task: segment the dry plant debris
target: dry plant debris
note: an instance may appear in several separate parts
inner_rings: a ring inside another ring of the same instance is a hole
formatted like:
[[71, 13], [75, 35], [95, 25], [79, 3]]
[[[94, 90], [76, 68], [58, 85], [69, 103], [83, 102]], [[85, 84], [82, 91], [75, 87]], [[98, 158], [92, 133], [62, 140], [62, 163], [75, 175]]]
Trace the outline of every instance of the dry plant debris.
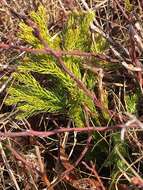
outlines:
[[0, 112], [0, 189], [32, 190], [43, 190], [47, 189], [54, 190], [68, 189], [87, 190], [139, 190], [143, 188], [143, 140], [142, 136], [143, 126], [143, 62], [143, 4], [141, 0], [61, 0], [0, 0], [0, 7]]

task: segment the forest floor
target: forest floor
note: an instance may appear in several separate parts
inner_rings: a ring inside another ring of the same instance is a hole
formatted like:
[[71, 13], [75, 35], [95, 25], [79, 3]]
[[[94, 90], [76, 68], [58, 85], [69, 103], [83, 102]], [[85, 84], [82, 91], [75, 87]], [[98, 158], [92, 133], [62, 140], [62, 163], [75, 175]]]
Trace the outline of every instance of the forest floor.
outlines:
[[[143, 189], [143, 84], [143, 4], [141, 0], [42, 0], [0, 0], [0, 7], [0, 190], [47, 190], [138, 190]], [[37, 24], [42, 21], [45, 9], [47, 21], [42, 26]], [[49, 68], [43, 60], [50, 61], [54, 66]], [[46, 35], [47, 29], [52, 37], [48, 42]], [[93, 12], [94, 18], [85, 17], [89, 12]], [[87, 28], [89, 18], [92, 21]], [[46, 100], [47, 93], [51, 97]]]

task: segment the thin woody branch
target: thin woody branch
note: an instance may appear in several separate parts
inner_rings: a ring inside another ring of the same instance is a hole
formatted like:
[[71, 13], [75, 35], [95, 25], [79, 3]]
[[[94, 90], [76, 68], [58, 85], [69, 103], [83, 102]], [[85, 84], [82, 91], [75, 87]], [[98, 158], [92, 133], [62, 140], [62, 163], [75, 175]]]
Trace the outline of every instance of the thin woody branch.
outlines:
[[[40, 131], [28, 130], [21, 132], [0, 132], [0, 137], [22, 137], [26, 136], [35, 137], [33, 136], [38, 137], [47, 137], [62, 133], [67, 132], [74, 133], [72, 132], [87, 133], [97, 131], [99, 132], [112, 131], [118, 130], [126, 127], [124, 126], [126, 125], [115, 125], [117, 126], [109, 127], [96, 127], [80, 128], [63, 128], [57, 129], [50, 131]], [[137, 124], [132, 124], [128, 127], [131, 128], [136, 128], [138, 127]]]
[[[109, 57], [104, 54], [100, 54], [92, 52], [82, 52], [78, 50], [71, 51], [53, 50], [57, 55], [63, 56], [67, 55], [68, 56], [72, 56], [89, 57], [94, 57], [98, 60], [109, 62], [109, 61], [113, 63], [116, 63], [117, 61], [118, 60], [114, 60]], [[48, 52], [46, 48], [39, 49], [37, 48], [31, 48], [19, 46], [14, 45], [10, 44], [0, 43], [0, 49], [6, 50], [11, 49], [22, 52], [24, 52], [36, 54], [46, 54], [50, 55], [51, 53], [52, 52]]]

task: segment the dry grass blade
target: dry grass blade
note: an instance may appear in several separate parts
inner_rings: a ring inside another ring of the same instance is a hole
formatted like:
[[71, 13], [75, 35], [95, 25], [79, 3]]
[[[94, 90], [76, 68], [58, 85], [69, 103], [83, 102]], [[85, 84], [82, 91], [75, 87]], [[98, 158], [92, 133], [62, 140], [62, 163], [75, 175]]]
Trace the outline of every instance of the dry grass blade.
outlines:
[[2, 143], [0, 143], [0, 150], [3, 162], [5, 166], [7, 171], [9, 174], [9, 175], [13, 182], [16, 188], [16, 190], [20, 190], [20, 188], [14, 175], [14, 173], [12, 169], [9, 164], [9, 162], [7, 158], [3, 148]]

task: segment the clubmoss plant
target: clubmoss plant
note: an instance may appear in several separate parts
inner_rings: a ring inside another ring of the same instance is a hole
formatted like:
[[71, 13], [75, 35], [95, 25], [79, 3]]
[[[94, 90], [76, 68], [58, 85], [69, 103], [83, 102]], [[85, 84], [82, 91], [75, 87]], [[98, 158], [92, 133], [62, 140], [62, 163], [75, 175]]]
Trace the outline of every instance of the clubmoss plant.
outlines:
[[[13, 85], [7, 90], [9, 95], [6, 101], [7, 105], [11, 105], [15, 104], [19, 112], [16, 119], [26, 118], [37, 114], [42, 112], [57, 113], [64, 113], [74, 121], [75, 125], [79, 127], [83, 127], [85, 122], [85, 112], [84, 107], [86, 106], [91, 114], [90, 116], [99, 124], [98, 117], [95, 105], [92, 99], [89, 97], [80, 89], [78, 87], [74, 80], [67, 74], [63, 72], [52, 55], [42, 54], [26, 54], [23, 60], [24, 61], [19, 63], [17, 71], [13, 75], [15, 80]], [[42, 6], [40, 6], [37, 12], [30, 12], [30, 18], [35, 22], [39, 29], [41, 35], [48, 45], [48, 46], [54, 50], [63, 50], [68, 51], [77, 50], [89, 52], [99, 52], [105, 48], [105, 41], [101, 37], [99, 43], [93, 43], [91, 36], [90, 27], [90, 23], [93, 22], [94, 14], [93, 12], [73, 12], [70, 14], [63, 30], [59, 35], [50, 33], [47, 26], [48, 21], [48, 17], [45, 8]], [[62, 58], [67, 68], [79, 79], [85, 84], [88, 89], [94, 90], [95, 85], [97, 80], [95, 75], [89, 71], [86, 72], [86, 76], [81, 63], [85, 60], [81, 57], [77, 57], [66, 55], [62, 57]], [[32, 28], [23, 22], [19, 24], [20, 30], [19, 37], [27, 43], [34, 48], [43, 48], [43, 44], [34, 36]], [[46, 81], [46, 86], [41, 82], [37, 80], [37, 75], [44, 76], [44, 80]]]

